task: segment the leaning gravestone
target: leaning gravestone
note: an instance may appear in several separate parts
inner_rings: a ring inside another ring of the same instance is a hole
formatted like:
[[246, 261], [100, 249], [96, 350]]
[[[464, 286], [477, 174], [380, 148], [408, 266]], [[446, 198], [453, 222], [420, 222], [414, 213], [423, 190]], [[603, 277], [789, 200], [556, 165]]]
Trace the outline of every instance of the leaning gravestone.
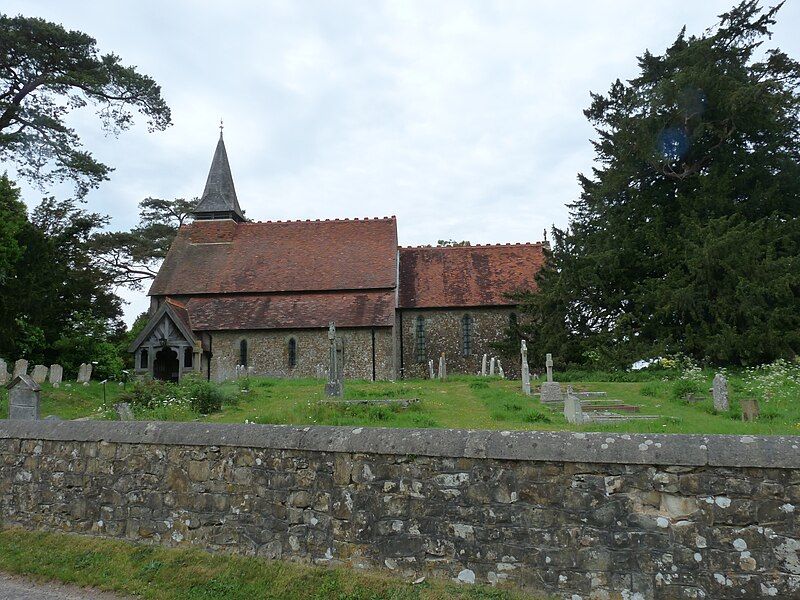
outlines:
[[740, 403], [742, 411], [742, 421], [756, 421], [758, 418], [760, 413], [758, 401], [755, 399], [749, 398], [751, 399], [742, 399]]
[[92, 368], [93, 368], [91, 363], [82, 363], [79, 368], [77, 380], [77, 383], [87, 383], [91, 380]]
[[0, 384], [5, 384], [8, 380], [9, 376], [8, 371], [8, 367], [6, 361], [0, 357]]
[[19, 375], [27, 374], [28, 366], [28, 361], [24, 359], [20, 359], [15, 362], [12, 377], [13, 378]]
[[712, 392], [714, 409], [719, 412], [724, 412], [729, 410], [728, 387], [726, 378], [722, 374], [717, 373], [714, 378], [712, 386]]
[[562, 393], [560, 384], [553, 381], [553, 364], [552, 355], [548, 353], [546, 357], [547, 380], [540, 385], [540, 399], [542, 403], [553, 403], [562, 402], [564, 399]]
[[54, 387], [58, 387], [62, 381], [63, 375], [63, 369], [61, 365], [57, 364], [50, 365], [49, 376], [49, 381]]
[[12, 420], [38, 420], [40, 417], [40, 388], [38, 384], [26, 374], [22, 374], [13, 378], [10, 383], [6, 386], [9, 391], [8, 395], [9, 411], [8, 418]]
[[564, 415], [567, 421], [572, 424], [580, 424], [584, 423], [584, 419], [581, 405], [579, 397], [575, 395], [571, 386], [569, 386], [564, 401]]
[[531, 395], [530, 374], [527, 356], [527, 346], [525, 340], [521, 340], [521, 365], [522, 387], [523, 394], [530, 396]]
[[35, 365], [31, 374], [31, 378], [38, 384], [41, 384], [46, 381], [48, 373], [48, 368], [44, 365]]
[[444, 380], [447, 378], [446, 363], [445, 354], [443, 351], [440, 356], [439, 363], [439, 367], [438, 376], [440, 380]]
[[331, 397], [343, 397], [343, 358], [344, 351], [342, 341], [337, 339], [335, 325], [332, 321], [329, 326], [328, 338], [329, 340], [329, 359], [328, 380], [326, 384], [325, 391], [326, 396]]

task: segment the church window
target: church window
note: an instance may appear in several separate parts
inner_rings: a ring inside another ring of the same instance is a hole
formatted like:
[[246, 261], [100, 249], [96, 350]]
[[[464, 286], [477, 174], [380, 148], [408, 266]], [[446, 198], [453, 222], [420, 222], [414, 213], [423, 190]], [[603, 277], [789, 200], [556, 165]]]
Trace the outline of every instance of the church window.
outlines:
[[469, 356], [472, 352], [472, 341], [473, 319], [469, 314], [465, 314], [462, 318], [462, 356]]
[[426, 357], [425, 323], [423, 316], [417, 316], [415, 323], [415, 351], [417, 362], [424, 362]]
[[239, 362], [239, 366], [248, 366], [248, 347], [247, 340], [244, 339], [240, 341], [239, 348], [239, 355], [240, 353]]
[[140, 369], [147, 369], [149, 366], [149, 354], [148, 349], [142, 349], [140, 355]]
[[193, 368], [193, 349], [190, 347], [186, 347], [184, 351], [184, 368]]
[[295, 338], [290, 338], [288, 342], [288, 358], [289, 368], [296, 368], [297, 356], [296, 354], [297, 350], [297, 344]]

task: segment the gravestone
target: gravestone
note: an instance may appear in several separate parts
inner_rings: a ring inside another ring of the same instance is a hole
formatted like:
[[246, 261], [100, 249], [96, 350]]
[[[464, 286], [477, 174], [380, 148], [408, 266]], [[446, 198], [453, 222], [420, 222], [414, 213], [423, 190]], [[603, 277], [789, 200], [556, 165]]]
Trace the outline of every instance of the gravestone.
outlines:
[[740, 403], [742, 411], [742, 421], [756, 421], [758, 418], [760, 413], [758, 401], [755, 399], [749, 398], [751, 399], [742, 399]]
[[717, 373], [714, 378], [712, 386], [712, 392], [714, 409], [719, 412], [724, 412], [729, 410], [728, 387], [727, 381], [723, 374]]
[[542, 403], [552, 403], [563, 402], [564, 398], [562, 393], [560, 384], [553, 381], [553, 364], [552, 355], [548, 353], [546, 357], [547, 380], [540, 385], [540, 399]]
[[31, 378], [38, 384], [41, 384], [46, 381], [48, 373], [48, 368], [44, 365], [37, 364], [39, 365], [35, 365], [31, 374]]
[[428, 362], [428, 366], [429, 376], [430, 379], [435, 379], [436, 377], [434, 369], [434, 363], [432, 359], [431, 358]]
[[496, 358], [492, 357], [490, 361], [490, 366], [489, 373], [490, 377], [495, 375], [496, 367]]
[[5, 384], [8, 380], [9, 376], [8, 371], [8, 365], [4, 359], [0, 358], [0, 384]]
[[28, 361], [24, 359], [20, 359], [15, 362], [13, 371], [12, 375], [12, 379], [20, 375], [27, 374], [28, 366]]
[[585, 422], [579, 397], [575, 395], [571, 386], [569, 386], [564, 400], [564, 415], [567, 421], [572, 424], [581, 424]]
[[77, 380], [76, 379], [77, 383], [87, 383], [91, 380], [92, 368], [93, 368], [91, 363], [82, 363], [79, 368]]
[[329, 338], [329, 359], [328, 380], [326, 384], [325, 391], [326, 396], [331, 397], [343, 397], [344, 390], [343, 381], [343, 372], [344, 352], [342, 340], [337, 339], [336, 335], [335, 322], [329, 324], [328, 340]]
[[40, 417], [40, 386], [31, 378], [26, 374], [21, 374], [13, 378], [9, 384], [7, 384], [9, 409], [8, 418], [12, 420], [38, 420]]
[[446, 365], [445, 354], [444, 352], [440, 354], [439, 365], [439, 370], [438, 375], [440, 380], [444, 380], [447, 378]]
[[501, 364], [499, 359], [497, 359], [497, 365], [498, 375], [499, 377], [504, 379], [505, 375], [504, 376], [504, 371]]
[[523, 394], [530, 396], [531, 395], [530, 374], [527, 356], [527, 346], [525, 340], [521, 340], [521, 365], [522, 387]]
[[481, 376], [486, 376], [487, 374], [487, 363], [488, 357], [486, 353], [484, 353], [482, 357], [481, 370]]
[[120, 402], [113, 405], [119, 420], [128, 421], [135, 420], [130, 404], [125, 402]]
[[50, 368], [49, 373], [49, 381], [54, 387], [58, 387], [62, 381], [63, 375], [63, 369], [61, 365], [57, 364], [53, 364]]

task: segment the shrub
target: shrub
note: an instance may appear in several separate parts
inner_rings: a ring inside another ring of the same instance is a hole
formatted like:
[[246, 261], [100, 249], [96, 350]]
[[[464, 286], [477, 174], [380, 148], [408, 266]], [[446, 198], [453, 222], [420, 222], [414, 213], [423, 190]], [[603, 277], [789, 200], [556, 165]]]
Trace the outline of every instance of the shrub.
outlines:
[[677, 379], [672, 386], [672, 396], [676, 399], [684, 400], [689, 396], [695, 394], [701, 394], [703, 391], [703, 385], [698, 381], [694, 379]]
[[523, 416], [522, 421], [528, 423], [550, 423], [551, 419], [547, 415], [533, 411], [531, 411]]
[[191, 409], [201, 414], [208, 414], [221, 410], [225, 396], [217, 385], [207, 381], [195, 379], [187, 379], [183, 386], [183, 390], [188, 397]]
[[640, 389], [640, 395], [648, 397], [654, 397], [659, 395], [661, 388], [659, 382], [650, 381], [642, 385]]

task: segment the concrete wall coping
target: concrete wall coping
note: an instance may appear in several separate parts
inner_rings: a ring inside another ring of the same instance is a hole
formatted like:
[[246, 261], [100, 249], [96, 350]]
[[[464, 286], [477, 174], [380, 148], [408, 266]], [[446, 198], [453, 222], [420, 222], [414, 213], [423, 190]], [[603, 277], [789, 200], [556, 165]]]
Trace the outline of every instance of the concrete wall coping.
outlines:
[[800, 468], [800, 436], [700, 435], [670, 434], [625, 434], [601, 432], [460, 430], [450, 429], [403, 429], [360, 427], [265, 425], [127, 421], [19, 421], [0, 420], [0, 439], [47, 440], [70, 442], [106, 442], [136, 444], [242, 447], [264, 449], [445, 457], [484, 458], [506, 460], [663, 465], [779, 468]]

